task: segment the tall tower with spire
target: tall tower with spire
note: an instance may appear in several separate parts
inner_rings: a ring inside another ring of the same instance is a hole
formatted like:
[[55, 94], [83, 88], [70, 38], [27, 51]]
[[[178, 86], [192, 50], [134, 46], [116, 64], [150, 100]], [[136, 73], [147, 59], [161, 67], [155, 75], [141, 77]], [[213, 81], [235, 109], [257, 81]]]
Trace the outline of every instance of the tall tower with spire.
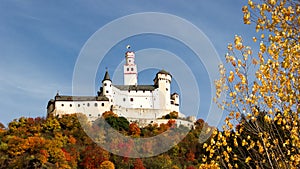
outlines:
[[137, 67], [135, 63], [135, 55], [133, 51], [129, 51], [130, 47], [128, 44], [127, 48], [128, 50], [125, 54], [126, 62], [124, 66], [124, 85], [137, 85]]

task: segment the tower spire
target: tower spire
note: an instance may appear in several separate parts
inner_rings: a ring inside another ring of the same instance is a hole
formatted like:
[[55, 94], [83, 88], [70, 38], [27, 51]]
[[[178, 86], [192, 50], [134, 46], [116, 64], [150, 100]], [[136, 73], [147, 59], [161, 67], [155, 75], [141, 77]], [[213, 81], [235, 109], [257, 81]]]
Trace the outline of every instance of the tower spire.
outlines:
[[106, 72], [102, 81], [102, 82], [106, 80], [112, 81], [111, 80], [107, 69], [106, 67]]

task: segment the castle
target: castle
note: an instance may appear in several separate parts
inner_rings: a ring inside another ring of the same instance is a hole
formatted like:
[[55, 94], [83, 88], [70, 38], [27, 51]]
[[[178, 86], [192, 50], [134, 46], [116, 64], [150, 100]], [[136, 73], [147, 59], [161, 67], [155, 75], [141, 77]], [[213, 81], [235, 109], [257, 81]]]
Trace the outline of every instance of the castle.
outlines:
[[102, 85], [96, 96], [66, 96], [57, 94], [54, 99], [52, 99], [48, 102], [47, 109], [48, 114], [52, 113], [59, 116], [65, 114], [82, 113], [86, 114], [89, 120], [93, 121], [100, 117], [106, 111], [112, 111], [119, 116], [122, 116], [126, 118], [131, 122], [137, 122], [141, 127], [151, 123], [165, 123], [169, 120], [161, 118], [172, 112], [178, 112], [178, 119], [176, 119], [176, 124], [180, 126], [180, 124], [191, 127], [196, 117], [190, 117], [186, 118], [184, 114], [180, 113], [180, 105], [179, 96], [176, 92], [171, 94], [171, 85], [172, 75], [168, 72], [164, 70], [160, 70], [155, 76], [153, 85], [138, 85], [138, 75], [137, 66], [135, 63], [135, 53], [132, 51], [127, 51], [125, 54], [126, 63], [124, 65], [124, 85], [117, 85], [113, 84], [111, 79], [107, 70], [102, 81]]

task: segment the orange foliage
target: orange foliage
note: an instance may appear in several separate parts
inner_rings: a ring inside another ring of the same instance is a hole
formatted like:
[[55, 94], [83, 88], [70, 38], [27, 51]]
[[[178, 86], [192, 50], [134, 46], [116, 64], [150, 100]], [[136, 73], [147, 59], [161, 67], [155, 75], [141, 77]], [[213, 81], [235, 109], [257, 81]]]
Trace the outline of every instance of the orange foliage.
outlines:
[[137, 158], [134, 163], [134, 169], [146, 169], [143, 164], [143, 161], [139, 158]]
[[110, 161], [106, 161], [102, 162], [99, 168], [100, 169], [115, 169], [115, 168], [114, 164]]
[[106, 118], [111, 116], [114, 117], [118, 117], [118, 115], [111, 111], [105, 111], [102, 115], [102, 116], [105, 120]]
[[140, 128], [139, 127], [136, 123], [131, 123], [129, 126], [129, 131], [130, 135], [136, 136], [140, 136], [141, 132]]

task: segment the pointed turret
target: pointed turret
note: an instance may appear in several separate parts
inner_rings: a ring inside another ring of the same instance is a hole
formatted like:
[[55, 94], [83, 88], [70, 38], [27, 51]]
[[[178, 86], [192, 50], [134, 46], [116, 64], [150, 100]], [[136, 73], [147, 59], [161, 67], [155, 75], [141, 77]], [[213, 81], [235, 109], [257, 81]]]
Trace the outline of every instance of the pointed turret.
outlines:
[[107, 68], [104, 76], [104, 77], [102, 81], [102, 83], [106, 80], [107, 80], [111, 81], [108, 73]]
[[106, 70], [104, 77], [102, 81], [102, 89], [103, 95], [109, 98], [111, 98], [112, 94], [112, 82], [109, 75], [108, 70]]

